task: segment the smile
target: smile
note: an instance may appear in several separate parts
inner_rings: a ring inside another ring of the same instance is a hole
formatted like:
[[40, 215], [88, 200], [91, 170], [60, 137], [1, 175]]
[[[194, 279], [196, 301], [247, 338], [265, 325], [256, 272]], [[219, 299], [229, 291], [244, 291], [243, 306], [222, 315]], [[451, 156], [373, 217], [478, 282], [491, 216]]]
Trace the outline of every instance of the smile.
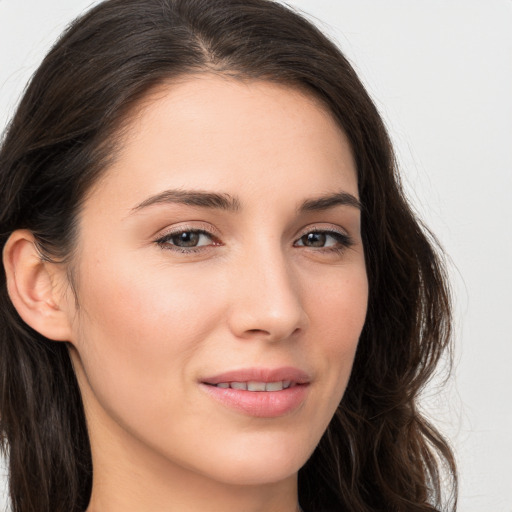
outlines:
[[225, 372], [200, 380], [201, 389], [222, 406], [248, 416], [264, 418], [275, 418], [290, 414], [302, 406], [310, 391], [311, 378], [309, 374], [299, 369], [291, 367], [283, 367], [274, 369], [254, 368], [243, 369]]

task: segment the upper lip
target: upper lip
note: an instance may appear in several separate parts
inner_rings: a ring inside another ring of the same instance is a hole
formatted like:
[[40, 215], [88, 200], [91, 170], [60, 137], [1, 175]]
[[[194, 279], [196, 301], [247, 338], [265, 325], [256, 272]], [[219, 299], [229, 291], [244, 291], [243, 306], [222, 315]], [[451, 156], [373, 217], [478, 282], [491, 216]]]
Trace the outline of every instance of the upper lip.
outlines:
[[215, 385], [228, 382], [247, 382], [251, 381], [268, 383], [268, 382], [291, 381], [296, 384], [305, 384], [310, 382], [310, 376], [304, 371], [294, 367], [281, 367], [279, 368], [248, 368], [232, 370], [201, 379], [201, 382], [208, 384]]

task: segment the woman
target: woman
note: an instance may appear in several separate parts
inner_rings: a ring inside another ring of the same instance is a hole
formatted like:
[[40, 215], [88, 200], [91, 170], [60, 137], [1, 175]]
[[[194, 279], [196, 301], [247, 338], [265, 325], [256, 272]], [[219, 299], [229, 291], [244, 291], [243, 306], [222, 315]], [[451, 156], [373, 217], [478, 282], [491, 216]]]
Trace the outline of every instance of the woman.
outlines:
[[108, 0], [70, 26], [36, 72], [7, 131], [0, 154], [0, 231], [3, 260], [1, 299], [1, 428], [8, 457], [13, 511], [284, 511], [424, 511], [444, 508], [440, 480], [444, 466], [455, 476], [453, 457], [441, 435], [417, 412], [416, 399], [449, 342], [450, 312], [447, 284], [430, 236], [413, 216], [400, 188], [390, 143], [379, 115], [354, 72], [339, 50], [305, 20], [279, 4], [264, 0]]

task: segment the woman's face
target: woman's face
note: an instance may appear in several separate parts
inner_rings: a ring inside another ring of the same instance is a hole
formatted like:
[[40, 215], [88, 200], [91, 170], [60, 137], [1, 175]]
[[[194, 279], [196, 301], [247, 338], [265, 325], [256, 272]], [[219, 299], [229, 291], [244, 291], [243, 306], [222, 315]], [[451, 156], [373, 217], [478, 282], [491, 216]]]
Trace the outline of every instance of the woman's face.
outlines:
[[137, 454], [137, 466], [182, 471], [230, 484], [262, 484], [292, 478], [311, 454], [327, 426], [346, 388], [367, 307], [367, 280], [361, 236], [356, 171], [347, 139], [320, 103], [295, 90], [280, 85], [201, 75], [158, 89], [132, 119], [117, 160], [89, 194], [80, 215], [78, 248], [74, 269], [79, 307], [69, 316], [72, 327], [71, 352], [85, 404], [95, 464], [103, 458], [121, 466]]

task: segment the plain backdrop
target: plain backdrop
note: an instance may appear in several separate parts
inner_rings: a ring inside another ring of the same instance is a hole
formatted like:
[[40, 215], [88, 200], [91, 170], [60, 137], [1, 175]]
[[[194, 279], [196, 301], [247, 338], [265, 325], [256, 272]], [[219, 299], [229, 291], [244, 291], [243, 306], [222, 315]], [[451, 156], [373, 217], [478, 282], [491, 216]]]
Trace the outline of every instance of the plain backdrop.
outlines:
[[[454, 445], [460, 469], [460, 510], [464, 512], [512, 512], [512, 238], [512, 0], [295, 0], [288, 3], [310, 14], [314, 22], [335, 39], [354, 65], [385, 119], [396, 147], [405, 186], [417, 211], [437, 235], [449, 256], [449, 266], [455, 297], [455, 364], [450, 380], [445, 384], [440, 376], [424, 393], [423, 407]], [[92, 3], [86, 0], [0, 0], [0, 130], [5, 126], [26, 83], [50, 45], [69, 21]]]

